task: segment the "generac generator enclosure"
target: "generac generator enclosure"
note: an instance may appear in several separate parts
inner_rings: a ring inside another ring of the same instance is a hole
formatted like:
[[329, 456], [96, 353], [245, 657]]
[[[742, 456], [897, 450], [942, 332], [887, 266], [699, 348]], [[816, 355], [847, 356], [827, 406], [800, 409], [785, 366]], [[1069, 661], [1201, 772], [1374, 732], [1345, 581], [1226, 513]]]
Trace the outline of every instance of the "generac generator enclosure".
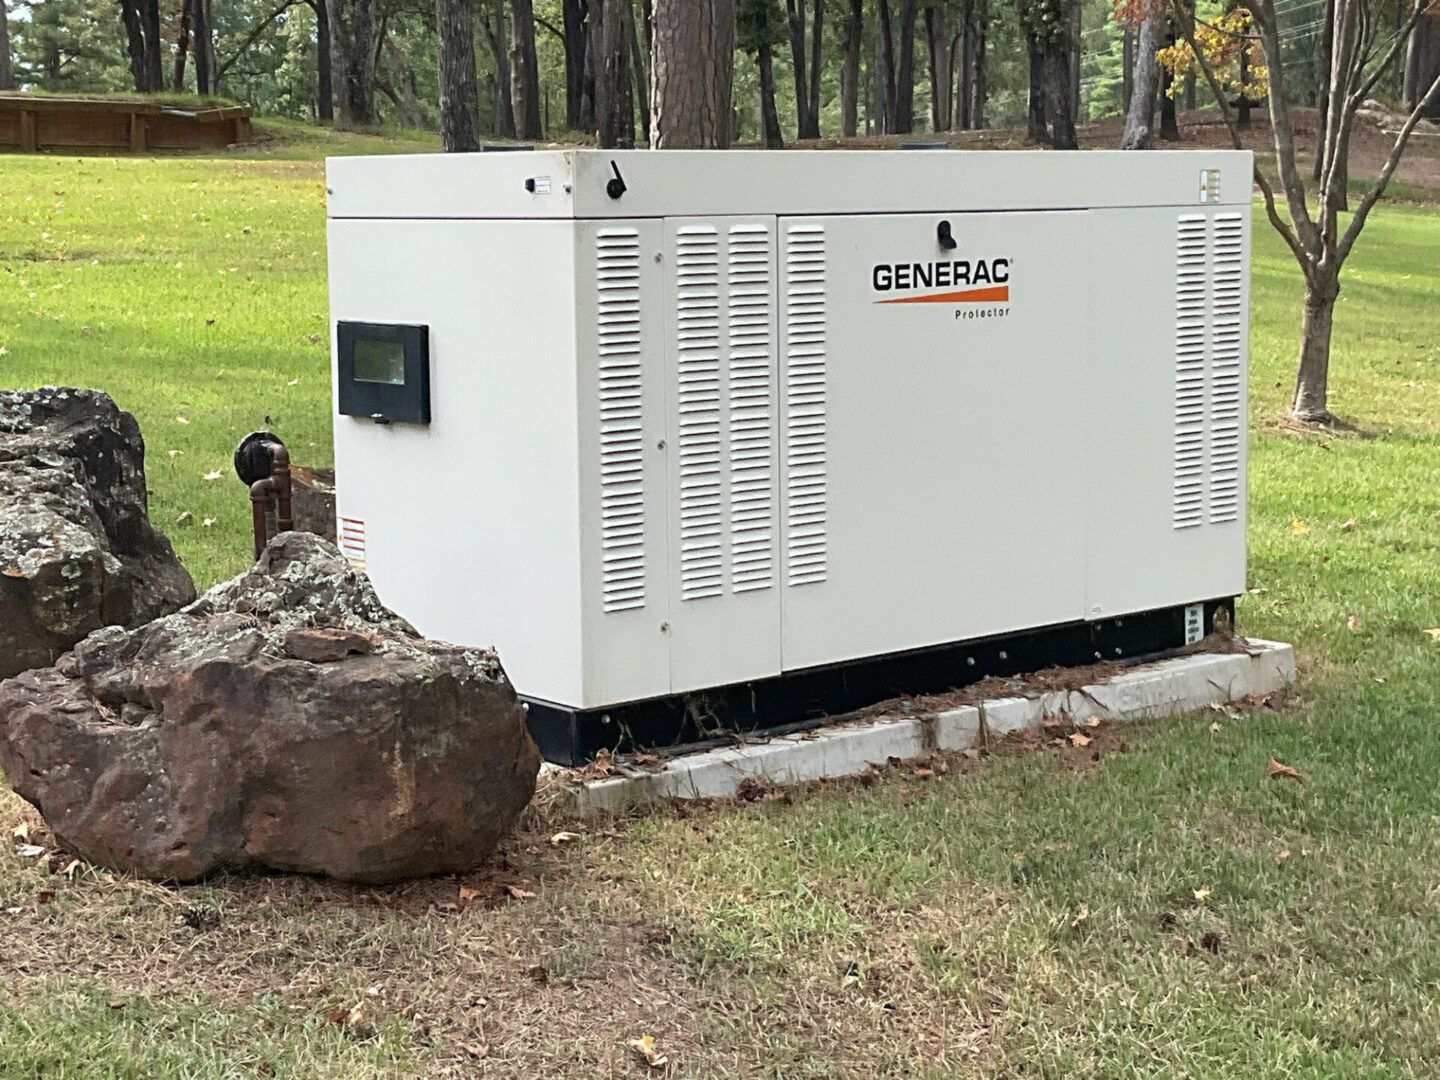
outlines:
[[559, 152], [331, 159], [328, 165], [331, 313], [334, 326], [339, 537], [385, 601], [430, 636], [495, 648], [533, 714], [561, 726], [537, 734], [550, 757], [575, 758], [625, 733], [600, 726], [625, 716], [712, 714], [720, 701], [773, 724], [836, 702], [836, 696], [782, 694], [783, 706], [757, 705], [756, 691], [830, 672], [845, 698], [935, 688], [896, 684], [924, 656], [952, 666], [942, 686], [973, 679], [977, 643], [992, 642], [982, 669], [1016, 665], [1006, 644], [1061, 630], [1066, 663], [1175, 646], [1202, 634], [1244, 585], [1246, 394], [1251, 165], [1249, 152]]

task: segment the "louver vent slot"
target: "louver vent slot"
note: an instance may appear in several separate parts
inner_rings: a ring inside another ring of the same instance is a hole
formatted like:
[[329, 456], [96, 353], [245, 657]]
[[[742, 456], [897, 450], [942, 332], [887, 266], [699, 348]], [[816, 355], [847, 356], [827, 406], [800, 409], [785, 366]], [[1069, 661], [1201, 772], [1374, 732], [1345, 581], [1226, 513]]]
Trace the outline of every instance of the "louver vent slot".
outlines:
[[1212, 219], [1212, 252], [1210, 341], [1211, 363], [1209, 434], [1209, 520], [1213, 525], [1238, 520], [1241, 495], [1241, 473], [1240, 469], [1242, 408], [1242, 294], [1244, 277], [1243, 222], [1238, 214], [1219, 214]]
[[723, 586], [724, 525], [721, 378], [720, 241], [714, 226], [697, 225], [680, 228], [676, 243], [678, 381], [678, 440], [680, 496], [680, 573], [682, 601], [722, 595]]
[[773, 256], [769, 227], [763, 224], [732, 225], [728, 238], [728, 305], [731, 588], [736, 594], [773, 588], [775, 567], [774, 441], [772, 407], [772, 326], [773, 304], [772, 275]]
[[796, 586], [824, 582], [827, 574], [827, 465], [826, 356], [827, 340], [826, 243], [823, 225], [797, 223], [787, 226], [785, 242], [785, 418], [784, 433], [786, 532], [786, 584]]
[[1175, 529], [1201, 525], [1203, 517], [1205, 455], [1207, 270], [1207, 219], [1201, 215], [1182, 216], [1177, 224], [1176, 333], [1172, 521]]
[[630, 229], [606, 229], [598, 234], [596, 251], [598, 371], [599, 378], [602, 569], [603, 610], [608, 613], [644, 608], [646, 565], [644, 497], [640, 273], [640, 244], [638, 232]]

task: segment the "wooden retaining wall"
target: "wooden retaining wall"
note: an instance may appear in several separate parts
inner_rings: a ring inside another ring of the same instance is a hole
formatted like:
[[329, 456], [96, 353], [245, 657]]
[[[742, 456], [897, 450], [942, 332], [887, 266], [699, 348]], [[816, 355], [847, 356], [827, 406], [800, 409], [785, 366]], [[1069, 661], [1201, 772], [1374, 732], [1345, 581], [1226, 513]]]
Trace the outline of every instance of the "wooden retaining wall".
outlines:
[[153, 150], [220, 148], [251, 140], [250, 108], [236, 107], [189, 110], [140, 101], [73, 99], [22, 94], [0, 94], [0, 148], [12, 147], [27, 151], [84, 149], [141, 152]]

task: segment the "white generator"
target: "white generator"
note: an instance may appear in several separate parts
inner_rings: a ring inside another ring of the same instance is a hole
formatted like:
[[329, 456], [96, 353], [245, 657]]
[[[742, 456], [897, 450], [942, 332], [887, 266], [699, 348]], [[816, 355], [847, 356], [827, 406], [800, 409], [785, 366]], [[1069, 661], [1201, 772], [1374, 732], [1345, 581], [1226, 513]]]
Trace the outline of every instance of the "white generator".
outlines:
[[551, 151], [330, 159], [327, 169], [340, 544], [388, 603], [429, 636], [497, 648], [547, 757], [572, 764], [605, 747], [670, 745], [735, 730], [801, 725], [892, 696], [948, 689], [991, 674], [1146, 655], [1187, 644], [1229, 620], [1245, 579], [1246, 394], [1251, 168], [1250, 152]]

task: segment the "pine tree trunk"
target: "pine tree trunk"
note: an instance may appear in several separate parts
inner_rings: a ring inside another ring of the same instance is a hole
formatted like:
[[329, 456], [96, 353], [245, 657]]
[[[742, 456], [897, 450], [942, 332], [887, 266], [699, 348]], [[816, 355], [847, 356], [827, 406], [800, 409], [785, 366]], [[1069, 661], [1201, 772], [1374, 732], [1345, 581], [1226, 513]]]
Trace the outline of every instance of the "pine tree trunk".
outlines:
[[376, 44], [377, 0], [328, 0], [333, 62], [339, 76], [338, 119], [340, 126], [354, 128], [374, 125], [376, 117], [374, 100], [377, 52]]
[[161, 39], [159, 5], [157, 0], [142, 0], [142, 8], [146, 47], [146, 79], [147, 91], [158, 92], [164, 89], [163, 47]]
[[733, 60], [736, 27], [734, 0], [656, 0], [654, 7], [654, 41], [652, 67], [651, 145], [655, 148], [724, 148], [729, 145], [732, 121]]
[[1134, 81], [1136, 62], [1136, 33], [1128, 22], [1124, 26], [1122, 41], [1122, 81], [1121, 96], [1122, 110], [1127, 116], [1127, 124], [1133, 98]]
[[860, 63], [863, 23], [863, 0], [849, 0], [849, 4], [846, 22], [844, 54], [841, 76], [841, 132], [843, 137], [855, 137], [858, 129], [858, 108], [860, 81]]
[[876, 112], [880, 119], [876, 127], [876, 133], [889, 133], [895, 131], [898, 102], [896, 62], [891, 13], [888, 0], [878, 0], [876, 45], [879, 70], [879, 107]]
[[0, 90], [12, 90], [16, 88], [16, 83], [13, 66], [8, 28], [8, 16], [5, 0], [0, 0]]
[[630, 39], [624, 13], [631, 0], [603, 0], [600, 49], [597, 55], [597, 113], [599, 146], [603, 148], [626, 148], [634, 146], [634, 108], [630, 65]]
[[1292, 418], [1308, 422], [1326, 422], [1332, 418], [1328, 408], [1328, 374], [1335, 302], [1338, 296], [1338, 283], [1327, 282], [1319, 286], [1307, 285], [1302, 319], [1301, 340], [1296, 386], [1291, 411]]
[[1249, 68], [1248, 41], [1240, 48], [1238, 60], [1238, 76], [1242, 88], [1238, 95], [1236, 125], [1238, 129], [1243, 131], [1253, 129], [1251, 101], [1247, 93], [1243, 88], [1249, 79]]
[[139, 9], [135, 0], [120, 0], [122, 21], [126, 32], [127, 47], [133, 84], [137, 92], [145, 92], [147, 76], [143, 25]]
[[1037, 35], [1026, 33], [1029, 80], [1028, 90], [1027, 135], [1031, 141], [1046, 143], [1050, 142], [1047, 121], [1045, 82], [1045, 50]]
[[[317, 43], [317, 75], [315, 107], [317, 119], [324, 123], [332, 122], [334, 117], [333, 99], [331, 40], [328, 17], [328, 10], [325, 0], [313, 0], [311, 6], [316, 15]], [[197, 9], [203, 4], [203, 0], [194, 0]], [[195, 54], [198, 62], [199, 52]]]
[[[1160, 138], [1169, 141], [1178, 141], [1180, 137], [1175, 102], [1172, 92], [1173, 75], [1169, 69], [1161, 67], [1160, 123]], [[1167, 19], [1167, 33], [1165, 43], [1167, 47], [1174, 45], [1177, 39], [1173, 28], [1169, 28]]]
[[505, 16], [505, 0], [481, 0], [482, 5], [478, 12], [489, 49], [495, 74], [491, 78], [493, 119], [492, 130], [495, 135], [504, 138], [514, 138], [516, 133], [511, 91], [511, 78]]
[[539, 76], [535, 32], [535, 24], [532, 0], [511, 0], [512, 45], [511, 49], [513, 106], [515, 111], [515, 127], [519, 138], [537, 140], [543, 137], [541, 114]]
[[474, 21], [471, 0], [436, 0], [437, 33], [439, 44], [440, 123], [443, 149], [447, 152], [470, 152], [480, 149], [477, 65], [474, 43]]
[[797, 139], [818, 138], [818, 131], [813, 131], [815, 126], [809, 110], [809, 87], [806, 42], [806, 13], [805, 0], [786, 0], [786, 21], [792, 61], [792, 73], [795, 90], [797, 125]]
[[[184, 77], [190, 42], [193, 0], [183, 0], [180, 12], [171, 86], [173, 93], [179, 94], [184, 92]], [[0, 43], [4, 38], [4, 0], [0, 0]], [[8, 48], [4, 57], [0, 59], [0, 88], [4, 88], [3, 83], [4, 67], [8, 62]]]
[[988, 97], [988, 73], [987, 42], [989, 17], [988, 0], [971, 0], [967, 26], [968, 45], [970, 60], [968, 118], [968, 126], [974, 129], [986, 128], [985, 109]]
[[[643, 49], [633, 7], [627, 0], [624, 11], [626, 26], [626, 35], [630, 43], [633, 92], [633, 101], [636, 105], [640, 123], [641, 145], [649, 146], [650, 138], [650, 125], [648, 100], [649, 92], [649, 76], [646, 60], [648, 53]], [[635, 145], [633, 138], [631, 145]]]
[[1056, 149], [1065, 150], [1079, 149], [1072, 110], [1073, 93], [1070, 49], [1063, 36], [1049, 38], [1044, 51], [1044, 77], [1046, 110], [1051, 126], [1051, 143]]
[[1164, 46], [1165, 20], [1164, 15], [1153, 15], [1142, 22], [1135, 51], [1135, 63], [1132, 89], [1120, 148], [1125, 150], [1148, 149], [1153, 145], [1156, 98], [1160, 75], [1160, 65], [1157, 58], [1157, 51]]
[[780, 149], [784, 146], [776, 102], [776, 93], [773, 69], [773, 51], [769, 40], [762, 40], [757, 47], [757, 64], [760, 82], [762, 125], [765, 146], [770, 149]]
[[586, 130], [581, 124], [587, 37], [585, 0], [562, 0], [566, 97], [566, 128], [573, 131]]
[[814, 8], [811, 31], [811, 56], [809, 73], [810, 77], [808, 114], [811, 122], [811, 137], [819, 139], [820, 135], [819, 119], [820, 103], [820, 88], [823, 63], [823, 23], [824, 0], [814, 0]]
[[925, 20], [931, 91], [931, 128], [938, 133], [951, 130], [953, 125], [954, 83], [952, 41], [947, 10], [944, 4], [930, 3], [925, 10]]
[[895, 68], [896, 76], [895, 111], [892, 132], [906, 134], [914, 131], [914, 105], [915, 73], [914, 69], [915, 29], [919, 10], [918, 6], [919, 0], [901, 0], [898, 55]]

